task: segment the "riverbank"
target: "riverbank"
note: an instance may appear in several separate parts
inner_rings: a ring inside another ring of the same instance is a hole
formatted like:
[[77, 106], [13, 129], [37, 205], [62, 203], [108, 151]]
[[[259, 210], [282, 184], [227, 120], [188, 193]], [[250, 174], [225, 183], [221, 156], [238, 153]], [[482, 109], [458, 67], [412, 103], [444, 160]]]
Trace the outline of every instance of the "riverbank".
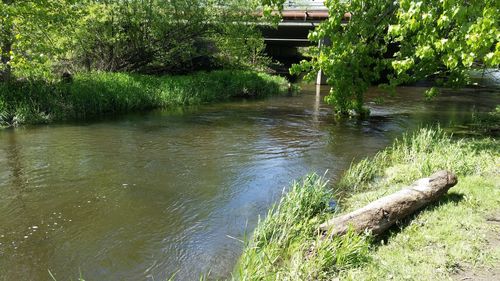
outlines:
[[108, 115], [175, 106], [203, 104], [224, 101], [236, 98], [259, 98], [267, 96], [288, 93], [288, 83], [285, 78], [251, 71], [214, 71], [212, 72], [203, 72], [182, 76], [166, 76], [160, 77], [134, 74], [93, 72], [75, 74], [71, 81], [52, 83], [41, 81], [36, 82], [19, 81], [8, 84], [0, 84], [0, 127], [16, 126], [26, 124], [38, 124], [69, 120], [86, 120]]
[[[401, 280], [445, 280], [467, 276], [479, 276], [491, 273], [491, 269], [500, 260], [500, 244], [498, 240], [500, 213], [500, 175], [498, 169], [500, 162], [500, 146], [497, 139], [455, 139], [440, 130], [423, 129], [413, 134], [405, 136], [397, 141], [389, 148], [352, 166], [331, 190], [326, 181], [317, 175], [307, 176], [301, 183], [295, 183], [282, 199], [258, 225], [235, 270], [235, 276], [240, 280], [337, 280]], [[351, 233], [341, 238], [323, 239], [317, 231], [319, 224], [334, 215], [354, 210], [378, 198], [396, 191], [418, 179], [427, 176], [440, 169], [448, 169], [457, 174], [459, 182], [448, 194], [437, 203], [423, 210], [392, 228], [382, 240], [375, 240], [369, 235], [358, 235]], [[339, 199], [338, 207], [334, 209], [332, 198]]]

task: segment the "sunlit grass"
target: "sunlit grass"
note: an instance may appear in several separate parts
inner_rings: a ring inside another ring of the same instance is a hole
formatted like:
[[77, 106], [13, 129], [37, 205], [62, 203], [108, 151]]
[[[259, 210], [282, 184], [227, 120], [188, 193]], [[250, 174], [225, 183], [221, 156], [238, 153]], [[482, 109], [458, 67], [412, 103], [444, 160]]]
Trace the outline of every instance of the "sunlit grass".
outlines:
[[108, 115], [159, 108], [187, 105], [194, 105], [228, 100], [234, 98], [257, 98], [286, 93], [288, 89], [288, 84], [285, 78], [249, 71], [234, 71], [223, 71], [201, 72], [183, 76], [165, 76], [161, 77], [120, 73], [107, 73], [101, 72], [76, 74], [71, 82], [48, 83], [41, 81], [18, 81], [8, 85], [0, 82], [0, 126], [46, 123], [56, 120], [83, 120]]
[[[331, 280], [338, 277], [348, 280], [447, 280], [460, 269], [470, 266], [487, 266], [500, 257], [498, 249], [488, 248], [486, 237], [492, 230], [485, 218], [489, 213], [500, 212], [500, 148], [497, 140], [485, 138], [480, 140], [466, 139], [455, 139], [438, 128], [420, 130], [402, 137], [389, 148], [372, 157], [352, 165], [339, 182], [333, 186], [334, 194], [321, 177], [313, 175], [293, 187], [259, 224], [243, 253], [235, 271], [235, 278], [243, 280]], [[418, 179], [441, 169], [451, 170], [458, 175], [459, 183], [442, 200], [392, 228], [384, 239], [374, 240], [367, 234], [359, 235], [349, 232], [345, 237], [326, 239], [317, 231], [319, 224], [334, 215], [325, 203], [342, 193], [340, 214], [356, 209], [376, 199], [396, 191]]]
[[[352, 266], [363, 260], [368, 250], [369, 245], [366, 238], [350, 233], [344, 239], [336, 239], [326, 244], [317, 231], [317, 226], [330, 212], [329, 204], [332, 194], [326, 187], [327, 183], [322, 177], [315, 175], [306, 176], [301, 182], [294, 183], [291, 189], [282, 197], [281, 201], [272, 208], [265, 219], [259, 222], [252, 238], [248, 243], [238, 265], [235, 278], [242, 280], [314, 280], [327, 269], [335, 271], [336, 266], [347, 267]], [[311, 257], [318, 257], [312, 261]]]

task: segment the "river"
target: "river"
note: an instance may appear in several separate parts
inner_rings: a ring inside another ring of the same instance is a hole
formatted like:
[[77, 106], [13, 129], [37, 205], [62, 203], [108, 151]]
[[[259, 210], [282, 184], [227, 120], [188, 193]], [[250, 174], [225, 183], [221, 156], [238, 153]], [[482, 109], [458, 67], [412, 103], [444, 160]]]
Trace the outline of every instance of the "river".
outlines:
[[[174, 274], [177, 280], [197, 280], [201, 274], [209, 272], [212, 278], [228, 277], [242, 250], [241, 238], [251, 233], [260, 215], [264, 215], [291, 182], [310, 172], [324, 174], [333, 181], [356, 159], [372, 155], [389, 144], [404, 131], [440, 121], [443, 127], [471, 122], [472, 113], [481, 114], [492, 109], [500, 100], [499, 92], [475, 90], [447, 91], [433, 102], [424, 101], [422, 88], [398, 88], [399, 94], [380, 103], [369, 102], [373, 117], [365, 121], [335, 119], [314, 86], [304, 86], [302, 94], [295, 97], [277, 97], [255, 101], [243, 101], [134, 114], [98, 121], [25, 127], [0, 131], [0, 280], [51, 280], [49, 272], [58, 280], [76, 280], [81, 275], [87, 280], [165, 280]], [[372, 101], [378, 90], [372, 89], [369, 95]]]

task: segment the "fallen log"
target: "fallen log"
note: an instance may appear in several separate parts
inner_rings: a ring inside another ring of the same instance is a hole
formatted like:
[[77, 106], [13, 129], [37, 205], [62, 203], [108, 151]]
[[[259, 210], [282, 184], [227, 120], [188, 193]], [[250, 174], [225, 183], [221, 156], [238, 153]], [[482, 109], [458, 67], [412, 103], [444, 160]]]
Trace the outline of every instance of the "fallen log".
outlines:
[[425, 206], [437, 200], [457, 183], [457, 178], [453, 173], [446, 171], [438, 171], [430, 177], [417, 180], [414, 184], [388, 196], [379, 199], [369, 204], [362, 208], [347, 214], [332, 219], [320, 225], [321, 230], [328, 233], [328, 235], [337, 236], [345, 234], [351, 226], [357, 232], [369, 231], [375, 235], [379, 235], [385, 231], [398, 221], [404, 218]]

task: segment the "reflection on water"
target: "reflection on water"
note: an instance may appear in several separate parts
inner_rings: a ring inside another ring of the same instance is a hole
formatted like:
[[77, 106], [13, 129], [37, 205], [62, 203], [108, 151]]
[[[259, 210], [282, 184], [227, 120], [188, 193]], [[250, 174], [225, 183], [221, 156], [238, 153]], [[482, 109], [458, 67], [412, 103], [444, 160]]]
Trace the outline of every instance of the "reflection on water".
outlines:
[[[325, 173], [334, 180], [355, 159], [373, 154], [388, 144], [403, 131], [439, 121], [444, 125], [468, 122], [472, 112], [485, 112], [499, 103], [499, 93], [473, 91], [447, 92], [433, 103], [423, 102], [421, 88], [402, 88], [399, 95], [386, 99], [383, 104], [370, 103], [372, 118], [364, 121], [352, 120], [337, 121], [332, 117], [330, 108], [321, 102], [327, 89], [307, 86], [301, 96], [273, 98], [261, 101], [246, 101], [132, 115], [111, 120], [86, 124], [65, 124], [0, 131], [0, 280], [49, 280], [48, 269], [60, 280], [76, 279], [81, 272], [87, 280], [163, 280], [176, 272], [178, 280], [193, 280], [209, 270], [214, 278], [228, 276], [241, 251], [242, 244], [232, 237], [240, 239], [254, 227], [259, 215], [263, 215], [290, 182], [309, 172]], [[370, 95], [372, 99], [381, 94], [374, 89]]]

